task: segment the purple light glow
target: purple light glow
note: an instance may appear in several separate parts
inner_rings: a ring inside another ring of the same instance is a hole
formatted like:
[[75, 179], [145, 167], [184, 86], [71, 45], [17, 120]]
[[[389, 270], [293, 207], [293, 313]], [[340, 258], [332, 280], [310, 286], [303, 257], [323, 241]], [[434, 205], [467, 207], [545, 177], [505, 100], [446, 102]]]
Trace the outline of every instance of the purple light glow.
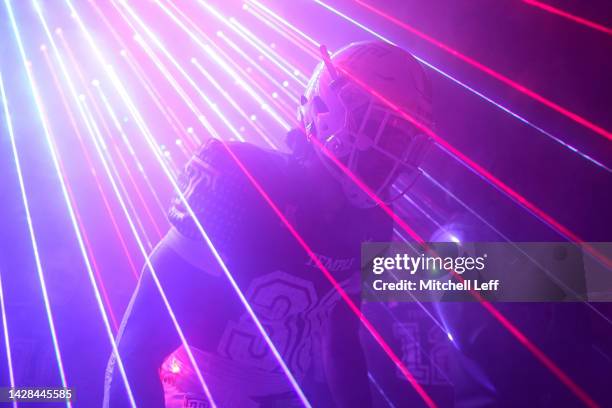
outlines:
[[[446, 3], [449, 15], [432, 20], [432, 10], [442, 4], [416, 5], [394, 0], [383, 2], [331, 0], [250, 0], [234, 3], [220, 0], [132, 2], [124, 0], [77, 2], [66, 0], [54, 8], [3, 0], [7, 13], [5, 61], [19, 59], [21, 64], [0, 64], [0, 86], [5, 124], [0, 133], [8, 135], [16, 199], [19, 215], [16, 229], [27, 229], [26, 248], [15, 252], [19, 258], [33, 260], [31, 271], [36, 296], [13, 289], [14, 275], [0, 260], [0, 305], [10, 385], [24, 385], [26, 365], [43, 364], [51, 381], [58, 371], [62, 386], [79, 386], [74, 407], [99, 405], [103, 360], [114, 353], [132, 407], [138, 405], [130, 387], [136, 379], [125, 372], [115, 337], [120, 316], [140, 274], [140, 262], [149, 269], [189, 361], [168, 360], [168, 373], [179, 375], [195, 370], [194, 383], [211, 406], [222, 405], [205, 368], [197, 365], [190, 334], [157, 275], [148, 254], [170, 227], [164, 216], [172, 195], [177, 195], [222, 270], [221, 279], [229, 282], [237, 304], [254, 322], [252, 330], [263, 335], [260, 347], [278, 362], [277, 371], [304, 406], [319, 406], [293, 369], [287, 351], [280, 348], [228, 259], [198, 220], [179, 187], [178, 174], [196, 149], [211, 138], [246, 143], [286, 153], [285, 132], [300, 125], [294, 113], [313, 67], [320, 61], [320, 44], [336, 49], [349, 41], [373, 37], [413, 49], [430, 72], [439, 108], [436, 128], [422, 129], [439, 142], [428, 154], [413, 188], [391, 205], [378, 204], [395, 223], [393, 240], [403, 241], [418, 255], [418, 244], [437, 232], [456, 244], [473, 240], [452, 222], [458, 217], [484, 237], [508, 242], [570, 240], [609, 241], [605, 190], [610, 184], [610, 149], [596, 133], [609, 136], [610, 123], [599, 113], [588, 87], [593, 81], [577, 79], [551, 92], [550, 84], [564, 84], [563, 78], [540, 78], [542, 61], [521, 57], [520, 48], [536, 49], [530, 44], [504, 48], [501, 33], [491, 30], [509, 60], [484, 47], [481, 55], [471, 43], [489, 44], [488, 39], [443, 22], [476, 13], [472, 6]], [[232, 159], [284, 225], [372, 336], [363, 336], [365, 353], [374, 359], [366, 364], [373, 397], [380, 405], [399, 406], [405, 403], [447, 407], [440, 389], [459, 389], [449, 372], [446, 350], [465, 352], [463, 327], [427, 302], [364, 304], [363, 311], [338, 284], [334, 271], [317, 256], [311, 242], [295, 230], [291, 216], [272, 199], [252, 168], [227, 149]], [[554, 383], [569, 401], [595, 407], [602, 397], [582, 376], [582, 366], [541, 341], [536, 331], [502, 305], [484, 302], [479, 311], [524, 354], [546, 383]], [[534, 103], [508, 84], [474, 74], [445, 47], [449, 45], [534, 90], [585, 119], [573, 121], [539, 103]], [[25, 334], [20, 305], [40, 302], [40, 313], [31, 313], [32, 325], [39, 317], [50, 339], [47, 351], [36, 345], [36, 353], [50, 356], [51, 362], [29, 362], [23, 344], [30, 334]], [[602, 34], [551, 16], [551, 31], [566, 27], [586, 55]], [[541, 14], [519, 4], [498, 6], [501, 11], [517, 20], [517, 39], [527, 36], [526, 24], [541, 26]], [[604, 306], [576, 302], [596, 323], [612, 329], [612, 319]], [[71, 258], [53, 268], [53, 244], [60, 246], [72, 243]], [[415, 41], [407, 26], [440, 43], [442, 48]], [[364, 88], [400, 115], [408, 116], [365, 82]], [[335, 163], [357, 185], [380, 201], [343, 163]], [[585, 243], [585, 254], [605, 265], [612, 261]], [[478, 17], [467, 18], [476, 34], [483, 15], [497, 15], [487, 5]], [[81, 289], [69, 294], [54, 287], [55, 281], [63, 279]], [[420, 328], [427, 324], [427, 332], [406, 331], [399, 343], [398, 327]], [[544, 50], [541, 59], [571, 63]], [[610, 353], [601, 336], [593, 346]], [[533, 29], [534, 42], [548, 34]], [[531, 258], [532, 263], [550, 275], [546, 266]], [[576, 72], [594, 72], [586, 62]], [[580, 124], [601, 124], [592, 132]], [[85, 382], [100, 385], [80, 391]], [[77, 308], [90, 316], [80, 321]], [[512, 67], [520, 58], [524, 71]]]

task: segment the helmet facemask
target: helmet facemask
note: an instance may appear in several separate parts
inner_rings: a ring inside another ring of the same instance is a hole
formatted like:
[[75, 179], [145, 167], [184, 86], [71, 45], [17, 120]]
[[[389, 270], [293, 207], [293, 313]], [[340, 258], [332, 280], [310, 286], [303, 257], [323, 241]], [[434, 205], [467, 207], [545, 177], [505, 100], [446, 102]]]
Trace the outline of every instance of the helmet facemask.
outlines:
[[[331, 154], [339, 161], [375, 195], [387, 203], [391, 201], [391, 187], [397, 178], [402, 175], [414, 180], [418, 174], [418, 166], [424, 154], [429, 139], [420, 133], [417, 128], [351, 82], [345, 81], [341, 86], [324, 96], [312, 94], [302, 109], [302, 117], [308, 138], [315, 137], [325, 149], [314, 147], [318, 155], [335, 179], [339, 181], [347, 197], [352, 204], [362, 208], [375, 206], [376, 202], [326, 155]], [[399, 194], [395, 194], [395, 199], [402, 195], [406, 188]]]

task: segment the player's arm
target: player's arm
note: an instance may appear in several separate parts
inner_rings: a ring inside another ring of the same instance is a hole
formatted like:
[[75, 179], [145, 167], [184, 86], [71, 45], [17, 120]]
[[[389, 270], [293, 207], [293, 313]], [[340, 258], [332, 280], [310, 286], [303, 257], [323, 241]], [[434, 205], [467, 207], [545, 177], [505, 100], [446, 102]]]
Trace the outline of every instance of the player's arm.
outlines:
[[340, 300], [331, 312], [329, 326], [325, 333], [323, 352], [326, 377], [337, 407], [372, 407], [366, 362], [359, 336], [359, 330], [360, 322], [357, 316], [352, 312], [344, 301]]
[[[179, 179], [182, 198], [177, 196], [172, 203], [168, 216], [173, 227], [153, 252], [150, 261], [167, 299], [183, 328], [195, 325], [203, 312], [187, 300], [201, 298], [203, 287], [201, 283], [202, 271], [193, 265], [200, 265], [207, 257], [206, 247], [196, 239], [200, 236], [186, 204], [202, 211], [205, 199], [216, 197], [214, 189], [220, 170], [219, 164], [228, 158], [219, 141], [211, 140], [197, 151], [187, 164]], [[176, 329], [170, 317], [169, 312], [149, 268], [145, 267], [137, 288], [124, 317], [118, 339], [119, 353], [123, 362], [129, 383], [135, 397], [137, 405], [149, 408], [164, 407], [163, 389], [159, 376], [159, 370], [165, 358], [181, 345]], [[105, 384], [105, 398], [104, 407], [130, 407], [119, 368], [114, 357], [109, 362]], [[205, 264], [215, 264], [214, 260]]]
[[[145, 266], [137, 287], [124, 316], [117, 340], [118, 349], [125, 371], [126, 376], [137, 406], [153, 408], [164, 407], [164, 397], [159, 375], [159, 369], [164, 359], [180, 345], [177, 333], [149, 268]], [[171, 294], [177, 291], [176, 283], [181, 277], [179, 272], [184, 261], [162, 241], [150, 257], [153, 268], [162, 285], [166, 294], [173, 298]], [[105, 382], [104, 408], [127, 407], [131, 406], [116, 358], [112, 356], [108, 365]], [[174, 275], [174, 279], [168, 279], [169, 275]]]

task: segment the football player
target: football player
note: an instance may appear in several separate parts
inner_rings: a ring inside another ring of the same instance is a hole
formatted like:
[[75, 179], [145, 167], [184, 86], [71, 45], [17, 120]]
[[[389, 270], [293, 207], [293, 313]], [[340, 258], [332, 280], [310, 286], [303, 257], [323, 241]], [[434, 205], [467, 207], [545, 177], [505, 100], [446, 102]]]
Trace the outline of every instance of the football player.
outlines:
[[[358, 335], [359, 320], [242, 171], [227, 149], [245, 166], [344, 289], [359, 302], [360, 246], [366, 241], [389, 241], [392, 236], [392, 221], [351, 178], [355, 177], [388, 203], [403, 193], [394, 187], [398, 178], [409, 180], [415, 176], [429, 139], [352, 79], [353, 75], [427, 125], [431, 120], [431, 95], [429, 83], [420, 64], [405, 50], [380, 42], [353, 43], [330, 56], [324, 53], [324, 61], [317, 67], [302, 99], [298, 114], [303, 128], [289, 133], [287, 141], [292, 150], [290, 154], [266, 150], [250, 144], [210, 140], [189, 160], [181, 177], [182, 199], [176, 198], [168, 214], [172, 227], [150, 256], [151, 262], [217, 407], [300, 407], [300, 400], [204, 240], [191, 215], [195, 214], [287, 365], [313, 406], [366, 407], [371, 404], [367, 371]], [[137, 405], [145, 407], [206, 407], [210, 405], [148, 268], [145, 269], [127, 310], [118, 337], [118, 347]], [[126, 391], [113, 356], [107, 369], [104, 406], [117, 407], [129, 406]], [[340, 170], [330, 155], [347, 167], [353, 177]]]

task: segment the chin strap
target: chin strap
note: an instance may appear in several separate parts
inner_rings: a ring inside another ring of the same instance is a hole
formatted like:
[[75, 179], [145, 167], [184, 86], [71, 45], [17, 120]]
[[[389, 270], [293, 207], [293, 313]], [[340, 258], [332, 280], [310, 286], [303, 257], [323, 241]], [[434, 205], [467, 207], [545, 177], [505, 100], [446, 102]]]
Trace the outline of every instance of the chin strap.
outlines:
[[[385, 201], [385, 204], [390, 204], [396, 201], [400, 198], [404, 196], [416, 183], [422, 174], [422, 170], [419, 168], [415, 168], [411, 174], [413, 178], [405, 185], [403, 189], [399, 190], [397, 194], [391, 198]], [[393, 186], [388, 187], [393, 189]]]

